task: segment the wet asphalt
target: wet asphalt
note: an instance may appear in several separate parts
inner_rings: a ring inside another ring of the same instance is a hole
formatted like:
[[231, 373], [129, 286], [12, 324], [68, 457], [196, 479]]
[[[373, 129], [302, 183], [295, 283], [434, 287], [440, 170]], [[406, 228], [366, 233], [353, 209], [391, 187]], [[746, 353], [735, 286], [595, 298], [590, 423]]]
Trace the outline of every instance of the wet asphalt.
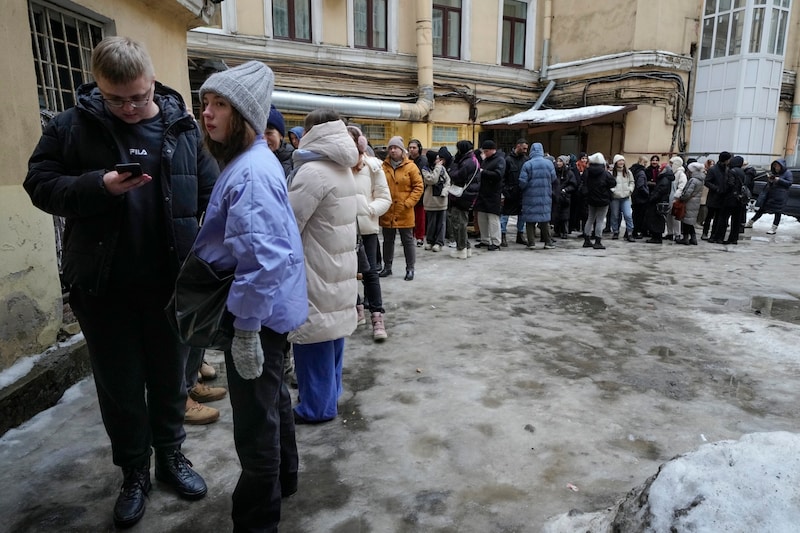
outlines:
[[[344, 392], [338, 418], [330, 423], [296, 428], [301, 462], [299, 493], [284, 501], [281, 531], [302, 533], [435, 532], [537, 532], [547, 518], [576, 509], [586, 512], [606, 508], [658, 470], [659, 464], [708, 442], [760, 431], [796, 430], [800, 368], [796, 357], [800, 336], [800, 290], [795, 278], [800, 259], [800, 222], [785, 219], [776, 236], [765, 235], [772, 217], [765, 216], [737, 246], [628, 243], [604, 239], [607, 250], [584, 249], [575, 234], [552, 251], [511, 244], [500, 252], [477, 251], [466, 262], [448, 257], [449, 249], [438, 253], [417, 249], [416, 279], [409, 282], [396, 275], [382, 280], [389, 340], [376, 345], [366, 325], [345, 342]], [[57, 405], [0, 438], [0, 531], [113, 532], [111, 512], [122, 476], [112, 463], [90, 377], [71, 388]], [[198, 502], [184, 502], [156, 481], [137, 532], [229, 532], [230, 496], [240, 471], [233, 444], [230, 405], [227, 399], [210, 404], [222, 410], [219, 423], [188, 428], [184, 451], [209, 484], [208, 497]], [[207, 357], [221, 372], [214, 385], [226, 383], [221, 353], [210, 352]], [[403, 254], [398, 244], [394, 271], [402, 272]]]

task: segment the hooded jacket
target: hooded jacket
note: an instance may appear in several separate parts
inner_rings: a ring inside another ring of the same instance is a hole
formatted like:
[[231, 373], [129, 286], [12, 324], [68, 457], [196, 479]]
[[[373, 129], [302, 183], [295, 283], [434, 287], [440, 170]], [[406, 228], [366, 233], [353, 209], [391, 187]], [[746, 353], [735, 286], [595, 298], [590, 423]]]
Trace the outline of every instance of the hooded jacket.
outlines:
[[615, 178], [607, 171], [604, 164], [590, 163], [587, 168], [584, 177], [584, 182], [585, 198], [588, 205], [595, 207], [609, 206], [612, 195], [611, 191], [616, 186], [617, 182]]
[[542, 144], [537, 142], [532, 145], [530, 158], [522, 167], [519, 180], [522, 202], [521, 217], [526, 222], [534, 223], [549, 222], [551, 218], [553, 184], [557, 179], [553, 163], [544, 158], [544, 152]]
[[262, 325], [280, 333], [287, 333], [297, 328], [306, 320], [308, 309], [303, 251], [295, 217], [290, 206], [282, 167], [262, 136], [258, 136], [253, 145], [226, 165], [213, 190], [206, 215], [194, 246], [196, 255], [210, 263], [217, 271], [234, 271], [234, 280], [227, 298], [227, 308], [235, 317], [234, 326], [241, 330], [258, 331]]
[[473, 146], [471, 142], [467, 140], [461, 140], [456, 143], [457, 151], [453, 163], [448, 171], [451, 179], [451, 183], [456, 186], [465, 187], [469, 182], [469, 185], [460, 197], [449, 197], [449, 201], [450, 205], [462, 211], [469, 211], [476, 200], [480, 186], [481, 176], [480, 165], [476, 156], [472, 150]]
[[517, 154], [513, 152], [506, 156], [506, 167], [503, 185], [503, 194], [504, 198], [502, 211], [504, 215], [519, 215], [521, 207], [521, 194], [519, 188], [519, 178], [522, 167], [529, 157], [526, 153]]
[[359, 235], [371, 235], [379, 233], [379, 217], [385, 213], [391, 205], [391, 197], [381, 161], [376, 158], [365, 154], [361, 155], [363, 166], [354, 173], [357, 194], [362, 197], [366, 205], [365, 209], [368, 214], [360, 214], [357, 218]]
[[[35, 206], [49, 213], [66, 218], [62, 262], [64, 283], [81, 288], [91, 295], [103, 295], [108, 288], [121, 231], [126, 227], [135, 229], [135, 221], [128, 220], [126, 195], [114, 196], [108, 194], [102, 186], [102, 176], [117, 163], [128, 160], [114, 134], [113, 119], [106, 113], [100, 92], [93, 81], [78, 88], [76, 105], [53, 118], [47, 126], [29, 161], [29, 170], [23, 185]], [[164, 134], [161, 150], [160, 196], [163, 200], [161, 215], [165, 221], [166, 250], [168, 277], [157, 281], [168, 288], [173, 285], [181, 262], [188, 254], [199, 228], [198, 220], [205, 209], [219, 171], [216, 161], [202, 146], [202, 140], [197, 123], [187, 111], [180, 94], [156, 81], [153, 99], [160, 108]]]
[[671, 199], [680, 198], [688, 180], [683, 164], [684, 164], [683, 160], [680, 156], [676, 156], [670, 159], [670, 164], [675, 178], [673, 184], [673, 191], [671, 194]]
[[342, 121], [336, 120], [315, 126], [305, 133], [293, 155], [294, 173], [289, 182], [289, 199], [296, 218], [304, 249], [308, 291], [308, 320], [288, 337], [291, 343], [308, 344], [338, 339], [351, 334], [356, 328], [357, 319], [354, 303], [357, 297], [357, 256], [355, 246], [357, 239], [356, 219], [358, 206], [355, 180], [351, 170], [358, 162], [358, 150]]
[[642, 205], [647, 203], [649, 198], [649, 188], [647, 184], [647, 176], [645, 171], [645, 167], [637, 162], [631, 166], [630, 170], [634, 177], [634, 189], [631, 195], [632, 204], [637, 205]]
[[686, 184], [682, 189], [682, 194], [676, 197], [686, 204], [686, 210], [685, 215], [681, 222], [688, 225], [695, 224], [699, 210], [702, 193], [704, 189], [705, 173], [705, 168], [703, 164], [695, 162], [689, 164], [689, 168], [690, 176]]
[[[793, 176], [791, 171], [787, 167], [785, 159], [776, 159], [770, 166], [770, 179], [759, 196], [757, 203], [760, 208], [769, 213], [781, 213], [785, 208], [788, 198], [788, 192], [793, 182]], [[772, 169], [776, 164], [780, 165], [780, 170], [773, 174]]]
[[280, 145], [274, 153], [279, 161], [284, 171], [285, 176], [288, 177], [291, 173], [293, 169], [293, 162], [292, 158], [294, 150], [293, 146], [282, 140]]
[[395, 169], [392, 165], [390, 158], [387, 154], [382, 166], [389, 187], [392, 203], [387, 212], [380, 217], [379, 222], [381, 227], [392, 228], [413, 228], [415, 224], [414, 208], [421, 198], [424, 191], [424, 185], [420, 171], [416, 163], [405, 156]]

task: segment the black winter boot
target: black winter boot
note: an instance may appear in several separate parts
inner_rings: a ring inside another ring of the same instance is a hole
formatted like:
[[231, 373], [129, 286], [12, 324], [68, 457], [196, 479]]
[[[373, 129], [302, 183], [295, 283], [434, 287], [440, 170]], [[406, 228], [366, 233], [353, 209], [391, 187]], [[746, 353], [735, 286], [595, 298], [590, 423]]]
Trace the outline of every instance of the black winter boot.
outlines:
[[145, 512], [145, 500], [152, 487], [150, 476], [150, 461], [148, 457], [147, 462], [138, 467], [123, 468], [124, 479], [113, 510], [113, 518], [115, 526], [120, 529], [131, 527], [141, 519]]
[[501, 236], [501, 241], [500, 246], [503, 247], [508, 247], [507, 239], [506, 237], [506, 233], [502, 233]]
[[517, 244], [527, 245], [529, 243], [528, 242], [525, 236], [522, 232], [518, 232], [517, 234], [516, 241]]
[[601, 238], [596, 236], [594, 244], [592, 246], [593, 249], [605, 249], [605, 247], [601, 242]]
[[583, 248], [588, 248], [593, 247], [593, 246], [589, 237], [585, 235], [584, 239]]

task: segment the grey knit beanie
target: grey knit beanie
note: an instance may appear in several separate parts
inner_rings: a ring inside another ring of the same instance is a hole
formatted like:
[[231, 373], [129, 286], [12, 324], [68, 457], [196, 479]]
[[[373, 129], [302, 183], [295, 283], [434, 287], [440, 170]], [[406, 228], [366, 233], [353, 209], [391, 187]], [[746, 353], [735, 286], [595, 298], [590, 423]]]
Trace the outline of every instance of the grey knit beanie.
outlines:
[[263, 134], [266, 129], [268, 116], [270, 112], [271, 98], [274, 86], [274, 75], [271, 69], [263, 63], [255, 61], [250, 61], [236, 67], [212, 74], [203, 84], [200, 89], [200, 99], [208, 92], [213, 92], [227, 99], [231, 104], [255, 130], [259, 134]]
[[395, 136], [391, 138], [390, 139], [387, 145], [387, 148], [394, 146], [398, 147], [402, 150], [405, 150], [405, 145], [402, 137], [400, 136]]

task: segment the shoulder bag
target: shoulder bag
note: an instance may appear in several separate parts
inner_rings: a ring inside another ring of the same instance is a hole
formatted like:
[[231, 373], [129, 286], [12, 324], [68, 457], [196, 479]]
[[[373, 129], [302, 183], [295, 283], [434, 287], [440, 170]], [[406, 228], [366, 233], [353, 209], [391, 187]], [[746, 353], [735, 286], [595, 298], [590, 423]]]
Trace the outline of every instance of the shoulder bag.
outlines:
[[481, 168], [478, 166], [472, 176], [464, 186], [459, 186], [451, 184], [448, 189], [448, 193], [452, 196], [457, 197], [461, 197], [466, 189], [468, 188], [478, 173]]
[[167, 317], [182, 344], [194, 347], [223, 350], [230, 349], [234, 331], [234, 316], [227, 310], [226, 303], [228, 294], [234, 278], [234, 272], [217, 273], [207, 262], [200, 258], [192, 251], [183, 263], [175, 283], [175, 289], [165, 309]]

